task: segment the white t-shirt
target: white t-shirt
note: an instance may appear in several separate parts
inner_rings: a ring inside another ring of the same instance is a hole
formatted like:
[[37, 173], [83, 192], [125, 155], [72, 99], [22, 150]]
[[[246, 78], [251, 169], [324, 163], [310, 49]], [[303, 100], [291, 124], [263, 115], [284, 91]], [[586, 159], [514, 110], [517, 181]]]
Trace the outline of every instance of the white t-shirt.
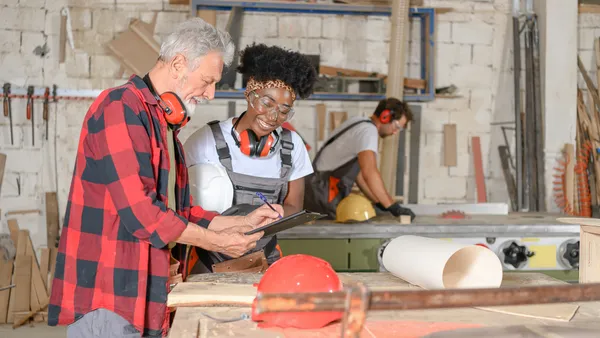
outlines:
[[[228, 145], [232, 163], [232, 170], [237, 173], [266, 178], [279, 178], [281, 167], [281, 142], [278, 142], [275, 150], [266, 157], [262, 158], [252, 158], [242, 153], [240, 149], [236, 145], [231, 133], [233, 117], [227, 120], [219, 122], [225, 141]], [[188, 167], [202, 163], [209, 163], [221, 165], [216, 148], [216, 144], [209, 124], [194, 132], [185, 142], [184, 147], [186, 158], [186, 164]], [[291, 130], [292, 141], [294, 145], [292, 152], [292, 171], [289, 180], [292, 181], [311, 174], [313, 170], [310, 158], [305, 145], [299, 135], [295, 132]], [[277, 131], [281, 134], [281, 126]]]
[[[371, 123], [364, 122], [356, 125], [348, 130], [324, 149], [321, 154], [315, 166], [318, 171], [328, 171], [335, 170], [358, 156], [358, 153], [366, 150], [370, 150], [378, 154], [378, 146], [379, 136], [376, 126]], [[371, 119], [361, 116], [357, 116], [347, 120], [338, 127], [325, 142], [350, 125], [361, 120], [369, 121]]]

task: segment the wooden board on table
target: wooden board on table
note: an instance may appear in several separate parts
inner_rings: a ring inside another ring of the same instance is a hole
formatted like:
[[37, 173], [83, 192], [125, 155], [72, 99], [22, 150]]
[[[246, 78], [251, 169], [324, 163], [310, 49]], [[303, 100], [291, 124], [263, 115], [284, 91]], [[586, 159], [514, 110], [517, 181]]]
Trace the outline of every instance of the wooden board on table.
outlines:
[[251, 284], [237, 284], [215, 283], [191, 282], [185, 282], [183, 283], [178, 283], [168, 295], [167, 305], [170, 307], [220, 306], [251, 306], [256, 294], [256, 288]]
[[[533, 318], [548, 319], [562, 321], [570, 321], [579, 307], [579, 305], [571, 303], [559, 303], [555, 304], [536, 304], [530, 305], [508, 306], [486, 307], [476, 307], [482, 310]], [[548, 285], [567, 284], [567, 283], [542, 274], [522, 273], [510, 275], [505, 274], [502, 283], [502, 287], [516, 287], [539, 286]]]

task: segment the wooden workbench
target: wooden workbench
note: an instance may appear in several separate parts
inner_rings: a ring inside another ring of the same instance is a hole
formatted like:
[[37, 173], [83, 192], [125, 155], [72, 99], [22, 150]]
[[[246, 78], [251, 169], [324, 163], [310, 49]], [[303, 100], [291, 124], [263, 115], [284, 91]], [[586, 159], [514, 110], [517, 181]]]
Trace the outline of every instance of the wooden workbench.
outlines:
[[[584, 302], [573, 304], [558, 304], [571, 309], [578, 307], [573, 316], [562, 320], [529, 317], [493, 312], [488, 309], [470, 308], [432, 310], [386, 311], [368, 312], [366, 327], [381, 328], [390, 323], [407, 323], [406, 328], [421, 325], [421, 332], [432, 332], [450, 330], [469, 326], [478, 327], [528, 325], [545, 325], [600, 330], [600, 302]], [[176, 314], [169, 337], [268, 337], [340, 337], [339, 324], [333, 324], [326, 328], [316, 331], [287, 331], [283, 335], [281, 331], [270, 329], [260, 329], [252, 320], [240, 320], [228, 323], [220, 323], [205, 316], [204, 314], [221, 319], [239, 318], [243, 314], [251, 315], [251, 307], [179, 307]], [[342, 281], [360, 281], [373, 289], [420, 289], [388, 273], [338, 273]], [[259, 283], [261, 274], [233, 274], [206, 274], [190, 276], [186, 282], [203, 282], [245, 284]], [[540, 273], [505, 273], [502, 286], [527, 286], [565, 283]], [[409, 333], [397, 325], [384, 335], [386, 336], [401, 337], [418, 337]], [[549, 305], [532, 305], [527, 307], [537, 307], [537, 312], [542, 314]], [[380, 337], [382, 334], [373, 334], [371, 329], [366, 337]]]

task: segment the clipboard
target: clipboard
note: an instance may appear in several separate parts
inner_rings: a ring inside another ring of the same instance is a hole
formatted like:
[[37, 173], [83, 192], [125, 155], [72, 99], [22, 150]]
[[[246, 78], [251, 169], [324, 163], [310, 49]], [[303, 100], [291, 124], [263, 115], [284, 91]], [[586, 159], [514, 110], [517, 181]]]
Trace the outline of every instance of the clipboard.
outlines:
[[305, 210], [296, 213], [285, 217], [276, 221], [259, 228], [257, 228], [245, 233], [245, 235], [250, 235], [259, 232], [264, 231], [264, 237], [269, 236], [305, 223], [325, 217], [327, 215]]

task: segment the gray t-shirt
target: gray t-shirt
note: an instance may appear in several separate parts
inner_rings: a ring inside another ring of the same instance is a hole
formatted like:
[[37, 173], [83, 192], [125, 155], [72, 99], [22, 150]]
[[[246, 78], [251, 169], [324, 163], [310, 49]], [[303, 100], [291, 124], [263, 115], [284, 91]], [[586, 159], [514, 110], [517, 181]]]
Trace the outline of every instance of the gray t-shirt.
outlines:
[[[367, 150], [371, 150], [378, 156], [378, 145], [379, 137], [377, 129], [372, 123], [359, 123], [348, 130], [324, 149], [316, 163], [316, 169], [319, 171], [329, 171], [337, 169], [349, 161], [357, 157], [360, 152]], [[369, 118], [358, 116], [347, 120], [331, 133], [328, 139], [334, 136], [348, 126], [358, 121], [362, 120], [369, 121]]]

